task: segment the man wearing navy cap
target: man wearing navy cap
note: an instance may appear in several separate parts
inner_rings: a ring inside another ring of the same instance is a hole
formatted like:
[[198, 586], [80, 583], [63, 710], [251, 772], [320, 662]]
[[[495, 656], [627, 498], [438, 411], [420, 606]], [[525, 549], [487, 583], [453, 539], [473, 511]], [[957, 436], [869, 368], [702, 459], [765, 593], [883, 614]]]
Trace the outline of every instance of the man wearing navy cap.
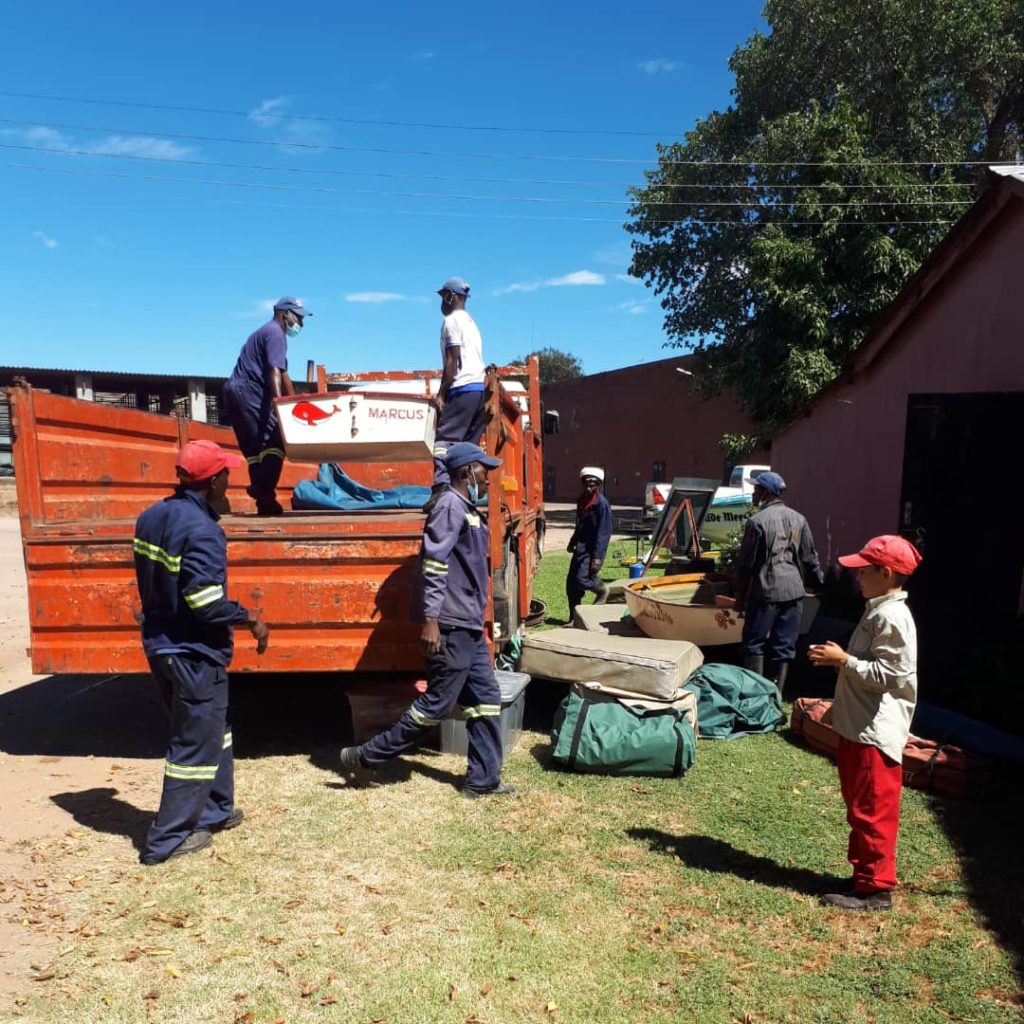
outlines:
[[481, 333], [465, 307], [470, 291], [470, 285], [460, 277], [452, 277], [437, 290], [441, 300], [441, 311], [444, 318], [440, 337], [443, 366], [442, 379], [436, 401], [439, 411], [434, 450], [435, 471], [434, 488], [427, 510], [435, 502], [449, 480], [445, 456], [450, 445], [462, 441], [477, 445], [482, 437], [486, 420], [484, 397], [485, 368], [483, 360]]
[[360, 746], [343, 747], [340, 757], [341, 772], [352, 786], [367, 785], [375, 770], [420, 740], [459, 704], [467, 721], [468, 761], [462, 795], [474, 798], [515, 793], [513, 787], [500, 782], [502, 751], [500, 728], [501, 697], [484, 632], [489, 580], [488, 552], [489, 530], [476, 505], [486, 492], [487, 473], [501, 464], [474, 444], [458, 441], [447, 449], [445, 460], [450, 482], [436, 500], [425, 526], [414, 589], [413, 618], [422, 622], [421, 645], [427, 660], [428, 687], [393, 726]]
[[250, 335], [243, 346], [234, 370], [224, 387], [224, 404], [240, 447], [247, 460], [250, 482], [247, 492], [255, 499], [259, 515], [278, 515], [284, 510], [276, 498], [276, 487], [282, 471], [284, 456], [283, 444], [273, 398], [296, 393], [287, 371], [287, 339], [297, 337], [302, 329], [305, 318], [313, 314], [296, 297], [284, 296], [274, 305], [272, 319]]
[[747, 521], [735, 569], [737, 612], [746, 611], [742, 637], [745, 658], [743, 666], [765, 676], [765, 655], [769, 660], [767, 676], [776, 682], [781, 697], [783, 693], [790, 663], [794, 660], [807, 579], [813, 580], [813, 586], [821, 587], [823, 576], [809, 526], [802, 515], [784, 504], [781, 497], [786, 484], [778, 473], [767, 471], [754, 478], [753, 502], [759, 510]]

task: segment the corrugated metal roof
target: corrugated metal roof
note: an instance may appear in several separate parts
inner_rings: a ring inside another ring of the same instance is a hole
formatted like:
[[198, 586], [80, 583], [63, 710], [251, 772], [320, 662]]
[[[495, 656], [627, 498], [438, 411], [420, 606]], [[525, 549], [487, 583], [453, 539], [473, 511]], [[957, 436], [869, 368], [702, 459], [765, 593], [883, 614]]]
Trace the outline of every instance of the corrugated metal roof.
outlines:
[[1020, 164], [1005, 164], [1003, 165], [990, 165], [989, 170], [993, 173], [1005, 177], [1011, 177], [1024, 184], [1024, 165]]
[[182, 373], [178, 374], [157, 373], [144, 371], [113, 371], [109, 370], [61, 367], [29, 366], [0, 366], [0, 375], [8, 376], [18, 374], [24, 375], [34, 373], [63, 374], [88, 374], [95, 377], [129, 379], [175, 380], [180, 381], [197, 380], [222, 382], [227, 379], [225, 375], [218, 376], [203, 374]]

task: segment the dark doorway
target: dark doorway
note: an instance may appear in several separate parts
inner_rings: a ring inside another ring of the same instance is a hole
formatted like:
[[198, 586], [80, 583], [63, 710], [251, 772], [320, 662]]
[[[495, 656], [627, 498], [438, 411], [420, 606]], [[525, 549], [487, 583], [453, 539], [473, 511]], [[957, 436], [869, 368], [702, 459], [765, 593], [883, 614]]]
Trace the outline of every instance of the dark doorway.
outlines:
[[555, 500], [555, 484], [556, 480], [555, 473], [555, 467], [551, 465], [544, 465], [544, 482], [543, 487], [545, 501], [551, 501]]
[[1024, 734], [1024, 702], [1019, 689], [1019, 658], [1024, 652], [1024, 635], [1020, 619], [1024, 562], [1024, 532], [1019, 521], [1024, 510], [1024, 474], [1015, 468], [1012, 455], [1024, 424], [1024, 393], [1020, 392], [973, 394], [911, 395], [908, 399], [900, 520], [902, 534], [920, 544], [925, 559], [908, 587], [919, 634], [920, 696]]

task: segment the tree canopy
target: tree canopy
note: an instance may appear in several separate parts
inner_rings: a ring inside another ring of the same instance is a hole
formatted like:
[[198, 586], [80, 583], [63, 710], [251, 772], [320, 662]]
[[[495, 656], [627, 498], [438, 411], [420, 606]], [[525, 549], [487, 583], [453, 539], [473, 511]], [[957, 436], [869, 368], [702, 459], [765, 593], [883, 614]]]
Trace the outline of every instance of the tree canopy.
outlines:
[[658, 146], [658, 163], [634, 197], [627, 230], [634, 234], [632, 271], [660, 294], [667, 334], [674, 345], [696, 347], [696, 371], [707, 392], [733, 387], [762, 430], [771, 430], [836, 376], [881, 310], [979, 192], [985, 163], [1016, 160], [1024, 128], [1024, 17], [1020, 0], [768, 0], [764, 11], [771, 33], [754, 35], [730, 58], [735, 80], [732, 106], [701, 119], [681, 142]]
[[582, 361], [578, 357], [550, 346], [527, 353], [525, 356], [512, 360], [516, 364], [525, 364], [530, 356], [538, 356], [540, 381], [542, 385], [558, 383], [577, 378], [583, 375]]

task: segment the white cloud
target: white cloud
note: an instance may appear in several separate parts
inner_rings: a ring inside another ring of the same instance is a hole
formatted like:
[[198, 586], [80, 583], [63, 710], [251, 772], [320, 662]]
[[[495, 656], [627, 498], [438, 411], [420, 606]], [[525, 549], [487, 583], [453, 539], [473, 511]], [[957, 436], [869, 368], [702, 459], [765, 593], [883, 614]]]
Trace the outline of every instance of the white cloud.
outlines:
[[534, 292], [541, 287], [541, 282], [518, 282], [498, 289], [493, 292], [495, 297], [518, 292], [523, 293]]
[[648, 75], [670, 74], [682, 69], [685, 65], [681, 62], [663, 58], [654, 58], [642, 61], [637, 64], [637, 69]]
[[615, 277], [618, 281], [629, 284], [638, 285], [643, 283], [641, 279], [627, 274], [616, 274]]
[[234, 314], [235, 317], [242, 318], [252, 318], [265, 315], [270, 315], [273, 311], [275, 299], [260, 299], [253, 304], [252, 308], [244, 312]]
[[528, 293], [537, 291], [541, 288], [573, 286], [600, 286], [606, 283], [605, 275], [586, 270], [579, 270], [562, 276], [541, 281], [525, 282], [514, 283], [495, 290], [492, 294], [496, 297], [512, 293]]
[[41, 126], [25, 129], [20, 136], [29, 144], [53, 150], [91, 155], [132, 156], [168, 160], [181, 159], [195, 154], [195, 149], [171, 141], [148, 136], [114, 135], [104, 137], [97, 141], [81, 141], [61, 131]]
[[115, 135], [105, 139], [90, 148], [90, 152], [100, 155], [135, 156], [161, 160], [171, 160], [182, 159], [192, 155], [194, 151], [192, 147], [184, 146], [168, 140], [145, 136], [125, 136]]
[[326, 141], [329, 135], [328, 127], [325, 123], [314, 118], [296, 117], [287, 114], [291, 99], [281, 96], [265, 99], [248, 114], [249, 119], [261, 128], [269, 129], [280, 140], [282, 148], [286, 150], [300, 145], [304, 147], [314, 146]]
[[411, 297], [404, 294], [384, 291], [367, 291], [363, 292], [351, 293], [344, 296], [345, 301], [353, 303], [375, 304], [399, 301], [411, 301]]
[[414, 52], [413, 59], [419, 61], [427, 61], [435, 59], [438, 55], [437, 51], [424, 49], [421, 49]]
[[42, 231], [33, 231], [33, 236], [39, 240], [44, 247], [51, 250], [55, 249], [59, 246], [59, 242]]
[[619, 304], [613, 307], [613, 311], [624, 312], [633, 315], [641, 315], [647, 312], [647, 303], [630, 300]]
[[544, 285], [551, 287], [574, 286], [603, 286], [606, 282], [605, 275], [586, 270], [580, 270], [560, 277], [547, 280]]
[[284, 110], [287, 106], [288, 100], [284, 97], [275, 97], [263, 101], [255, 108], [249, 112], [248, 116], [253, 122], [262, 127], [268, 127], [278, 125], [282, 119]]

